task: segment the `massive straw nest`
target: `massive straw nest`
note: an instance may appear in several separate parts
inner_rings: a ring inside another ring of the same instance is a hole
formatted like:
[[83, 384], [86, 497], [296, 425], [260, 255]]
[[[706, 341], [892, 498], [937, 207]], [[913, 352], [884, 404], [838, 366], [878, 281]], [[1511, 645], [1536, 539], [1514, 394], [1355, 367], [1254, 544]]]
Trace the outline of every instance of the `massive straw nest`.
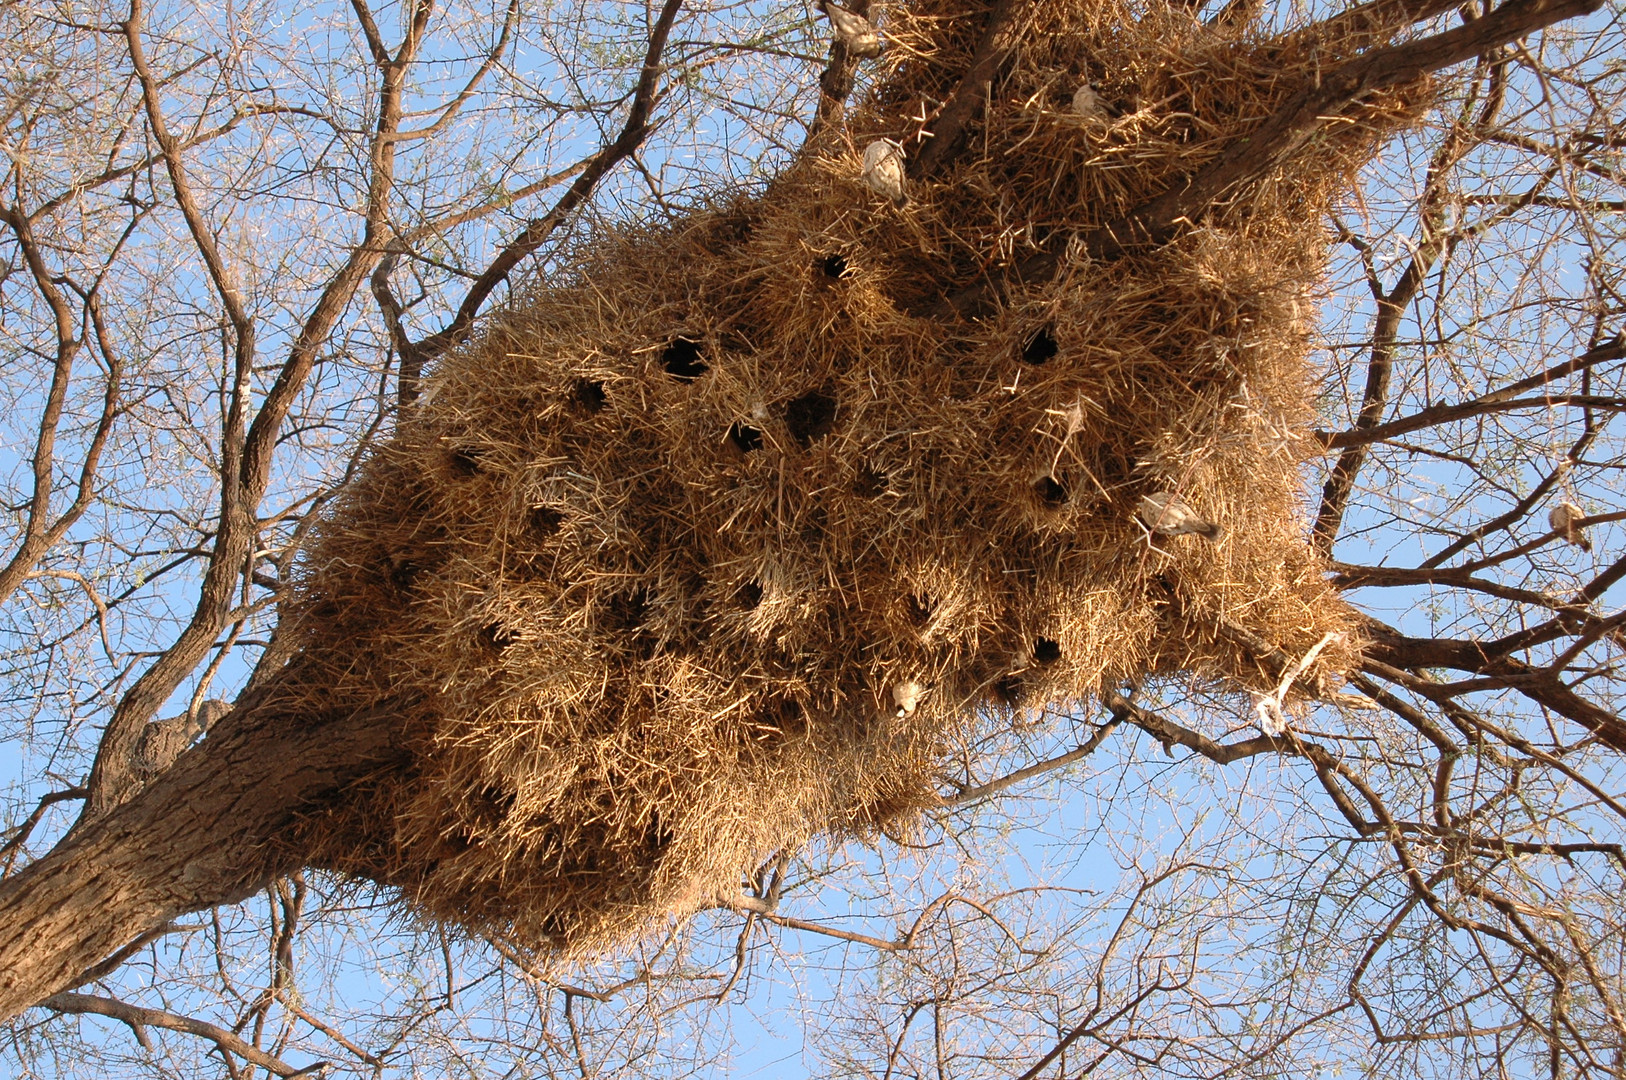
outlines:
[[[944, 312], [943, 297], [1143, 202], [1200, 166], [1341, 46], [1203, 28], [1185, 14], [1103, 0], [1050, 0], [1037, 6], [962, 155], [898, 210], [860, 179], [863, 147], [883, 135], [914, 151], [924, 115], [949, 95], [981, 30], [952, 0], [885, 10], [891, 43], [877, 91], [756, 198], [702, 211], [666, 230], [599, 232], [581, 249], [575, 276], [540, 287], [444, 363], [319, 533], [289, 620], [302, 645], [287, 684], [328, 710], [396, 702], [416, 763], [370, 783], [345, 806], [306, 823], [325, 863], [400, 887], [416, 910], [472, 929], [587, 951], [730, 893], [761, 859], [818, 833], [859, 834], [932, 803], [935, 765], [950, 742], [1027, 704], [1074, 702], [1123, 679], [1174, 671], [1256, 692], [1274, 689], [1282, 665], [1349, 626], [1295, 515], [1311, 387], [1305, 356], [1309, 292], [1322, 261], [1321, 210], [1381, 132], [1406, 117], [1402, 98], [1375, 104], [1170, 245], [1096, 264], [1074, 250], [1045, 278], [992, 291], [979, 318]], [[1152, 537], [1134, 515], [1142, 494], [1174, 490], [1225, 530], [1222, 538]], [[1068, 102], [1087, 79], [1122, 116], [1105, 123], [1073, 115]], [[1300, 685], [1339, 670], [1356, 646], [1345, 634]]]

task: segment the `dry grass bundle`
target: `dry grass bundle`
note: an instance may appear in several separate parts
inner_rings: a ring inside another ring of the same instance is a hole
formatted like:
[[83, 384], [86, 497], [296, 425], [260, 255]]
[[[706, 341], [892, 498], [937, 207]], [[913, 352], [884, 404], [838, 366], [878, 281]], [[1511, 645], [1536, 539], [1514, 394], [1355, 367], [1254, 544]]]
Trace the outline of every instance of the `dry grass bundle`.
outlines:
[[[1178, 670], [1269, 693], [1289, 660], [1349, 624], [1294, 516], [1311, 388], [1305, 355], [1309, 291], [1324, 257], [1320, 213], [1343, 177], [1407, 111], [1400, 96], [1368, 110], [1169, 246], [1100, 263], [1065, 241], [1163, 191], [1272, 109], [1306, 71], [1339, 55], [1337, 43], [1254, 39], [1157, 6], [1143, 14], [1116, 0], [1054, 0], [1038, 5], [963, 154], [898, 208], [863, 183], [863, 148], [882, 136], [916, 151], [923, 105], [947, 98], [980, 32], [954, 0], [925, 0], [884, 12], [891, 44], [877, 93], [757, 198], [702, 212], [672, 230], [595, 235], [574, 279], [543, 287], [449, 359], [321, 531], [290, 619], [304, 639], [289, 685], [337, 709], [397, 700], [417, 750], [413, 775], [383, 775], [348, 808], [309, 822], [328, 863], [402, 888], [418, 911], [464, 926], [585, 951], [738, 890], [741, 876], [769, 854], [820, 832], [858, 833], [931, 804], [935, 763], [953, 736], [1026, 703], [1075, 701], [1125, 678]], [[1016, 265], [1039, 245], [1070, 248], [1055, 274], [996, 293], [983, 318], [943, 313], [945, 295]], [[1152, 536], [1135, 515], [1141, 497], [1176, 491], [1224, 535]], [[1113, 116], [1081, 117], [1070, 103], [1086, 80]], [[1353, 641], [1323, 652], [1308, 683], [1349, 663]]]

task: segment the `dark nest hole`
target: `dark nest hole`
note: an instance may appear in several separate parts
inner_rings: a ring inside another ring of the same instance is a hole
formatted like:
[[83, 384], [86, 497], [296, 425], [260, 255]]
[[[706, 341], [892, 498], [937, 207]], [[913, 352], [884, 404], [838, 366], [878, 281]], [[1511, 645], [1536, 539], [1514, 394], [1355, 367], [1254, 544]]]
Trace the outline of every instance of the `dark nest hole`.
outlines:
[[845, 258], [838, 253], [832, 253], [819, 260], [817, 264], [824, 277], [834, 280], [838, 280], [852, 275], [853, 271]]
[[449, 459], [452, 470], [458, 475], [466, 478], [476, 475], [480, 470], [482, 460], [486, 452], [484, 448], [473, 446], [461, 446], [451, 450]]
[[1041, 504], [1048, 508], [1056, 509], [1065, 505], [1069, 497], [1068, 489], [1052, 475], [1044, 475], [1035, 480], [1032, 486], [1034, 492]]
[[630, 592], [617, 594], [610, 598], [604, 612], [604, 622], [608, 628], [618, 631], [635, 631], [641, 629], [647, 613], [649, 602], [647, 590], [640, 588]]
[[555, 508], [547, 506], [539, 506], [532, 509], [529, 516], [531, 530], [536, 538], [542, 540], [550, 539], [559, 532], [564, 520], [564, 514]]
[[479, 632], [480, 641], [489, 649], [499, 653], [505, 650], [517, 640], [517, 636], [511, 628], [500, 622], [492, 622], [483, 626]]
[[822, 542], [827, 534], [829, 515], [827, 508], [820, 504], [813, 504], [804, 510], [799, 534], [803, 542], [815, 548]]
[[556, 913], [549, 913], [542, 918], [540, 925], [542, 932], [556, 948], [562, 949], [568, 946], [570, 928], [566, 923], [562, 916]]
[[476, 792], [471, 800], [471, 805], [476, 821], [482, 826], [488, 829], [499, 827], [508, 817], [516, 801], [516, 796], [514, 792], [498, 785], [486, 785]]
[[837, 411], [837, 401], [825, 392], [816, 390], [805, 393], [791, 400], [786, 407], [786, 426], [791, 435], [804, 450], [814, 442], [830, 434], [834, 429]]
[[707, 371], [709, 367], [703, 359], [700, 345], [694, 341], [679, 337], [668, 344], [662, 353], [662, 366], [667, 373], [680, 381], [691, 382]]
[[417, 580], [422, 568], [418, 563], [410, 559], [404, 559], [393, 564], [388, 573], [389, 580], [396, 588], [403, 592], [410, 591]]
[[466, 828], [456, 828], [441, 837], [436, 852], [437, 857], [444, 859], [456, 858], [481, 846], [480, 841], [472, 831]]
[[571, 395], [571, 405], [580, 412], [590, 415], [601, 412], [607, 402], [607, 396], [603, 382], [585, 379], [580, 379], [574, 385]]
[[760, 429], [741, 422], [734, 422], [728, 432], [728, 440], [734, 447], [742, 453], [748, 453], [761, 449], [763, 442], [763, 434]]
[[1019, 708], [1025, 696], [1025, 689], [1022, 679], [1016, 674], [1008, 673], [996, 679], [989, 691], [994, 701], [1008, 708]]
[[905, 610], [911, 623], [918, 628], [926, 626], [930, 621], [936, 605], [930, 596], [910, 595], [905, 598]]
[[1039, 637], [1034, 640], [1032, 647], [1032, 655], [1035, 662], [1042, 665], [1049, 665], [1061, 660], [1061, 649], [1059, 643], [1055, 640], [1043, 637]]
[[1022, 348], [1020, 356], [1022, 361], [1028, 364], [1038, 366], [1046, 363], [1058, 354], [1059, 347], [1050, 327], [1046, 325], [1028, 338]]
[[758, 723], [762, 728], [785, 735], [794, 734], [805, 731], [807, 724], [806, 714], [800, 702], [792, 698], [774, 698], [765, 702], [758, 715]]
[[653, 858], [659, 858], [665, 851], [676, 837], [675, 831], [665, 824], [658, 813], [653, 813], [644, 833], [644, 848]]
[[632, 592], [617, 594], [609, 600], [602, 617], [604, 626], [619, 637], [634, 658], [646, 661], [654, 657], [657, 651], [657, 638], [645, 625], [650, 605], [648, 591], [642, 587]]
[[1108, 490], [1115, 489], [1133, 479], [1135, 462], [1134, 455], [1125, 452], [1116, 446], [1106, 445], [1099, 448], [1095, 456], [1092, 471], [1097, 479]]
[[889, 479], [887, 475], [866, 464], [858, 472], [853, 484], [853, 492], [861, 498], [874, 498], [880, 496], [887, 490]]
[[737, 592], [742, 606], [747, 610], [754, 610], [760, 603], [764, 594], [763, 586], [754, 580], [741, 585]]

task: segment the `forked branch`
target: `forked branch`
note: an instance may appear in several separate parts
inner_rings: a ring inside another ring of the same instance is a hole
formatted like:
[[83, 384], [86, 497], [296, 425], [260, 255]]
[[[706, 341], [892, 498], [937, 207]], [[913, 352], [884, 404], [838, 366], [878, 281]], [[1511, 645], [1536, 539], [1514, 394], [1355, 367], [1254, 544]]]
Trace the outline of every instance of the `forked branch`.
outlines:
[[520, 263], [534, 254], [569, 217], [572, 212], [589, 198], [601, 179], [618, 164], [632, 155], [653, 129], [650, 117], [656, 100], [659, 77], [663, 69], [662, 59], [672, 27], [681, 9], [683, 0], [665, 0], [653, 27], [629, 113], [619, 135], [589, 159], [567, 191], [546, 214], [531, 220], [518, 236], [508, 243], [471, 285], [452, 321], [443, 329], [413, 346], [420, 365], [467, 337], [485, 301]]

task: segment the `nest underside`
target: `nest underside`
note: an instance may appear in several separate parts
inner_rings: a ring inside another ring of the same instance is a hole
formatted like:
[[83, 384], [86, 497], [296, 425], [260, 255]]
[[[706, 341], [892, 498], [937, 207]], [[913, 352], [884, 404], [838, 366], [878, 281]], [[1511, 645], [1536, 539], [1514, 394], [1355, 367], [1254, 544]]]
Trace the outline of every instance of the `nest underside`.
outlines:
[[[958, 158], [899, 209], [864, 185], [862, 149], [884, 136], [915, 152], [923, 103], [945, 99], [976, 44], [976, 21], [943, 0], [886, 11], [890, 47], [874, 94], [756, 197], [701, 210], [668, 229], [599, 232], [581, 246], [572, 278], [536, 289], [447, 359], [319, 531], [286, 618], [302, 644], [285, 690], [328, 711], [397, 702], [416, 757], [412, 769], [383, 774], [304, 826], [322, 862], [399, 888], [417, 912], [479, 931], [583, 953], [729, 896], [762, 860], [819, 834], [862, 835], [933, 804], [943, 757], [980, 730], [1150, 674], [1184, 672], [1240, 690], [1274, 692], [1282, 666], [1334, 634], [1297, 693], [1347, 666], [1359, 646], [1297, 515], [1314, 386], [1305, 346], [1325, 247], [1322, 213], [1382, 135], [1413, 115], [1418, 88], [1365, 104], [1272, 176], [1225, 199], [1208, 218], [1165, 247], [1095, 263], [1078, 240], [1188, 176], [1272, 110], [1308, 71], [1359, 45], [1205, 28], [1180, 11], [1138, 16], [1108, 0], [1055, 0], [1040, 6]], [[1136, 513], [1144, 494], [1173, 491], [1223, 531], [1219, 539], [1153, 535]], [[977, 318], [944, 313], [945, 297], [985, 281], [1000, 285]], [[1086, 120], [1069, 110], [1073, 90], [1092, 80], [1116, 117]], [[1055, 253], [1054, 272], [1025, 282], [1010, 271], [1038, 251]]]

